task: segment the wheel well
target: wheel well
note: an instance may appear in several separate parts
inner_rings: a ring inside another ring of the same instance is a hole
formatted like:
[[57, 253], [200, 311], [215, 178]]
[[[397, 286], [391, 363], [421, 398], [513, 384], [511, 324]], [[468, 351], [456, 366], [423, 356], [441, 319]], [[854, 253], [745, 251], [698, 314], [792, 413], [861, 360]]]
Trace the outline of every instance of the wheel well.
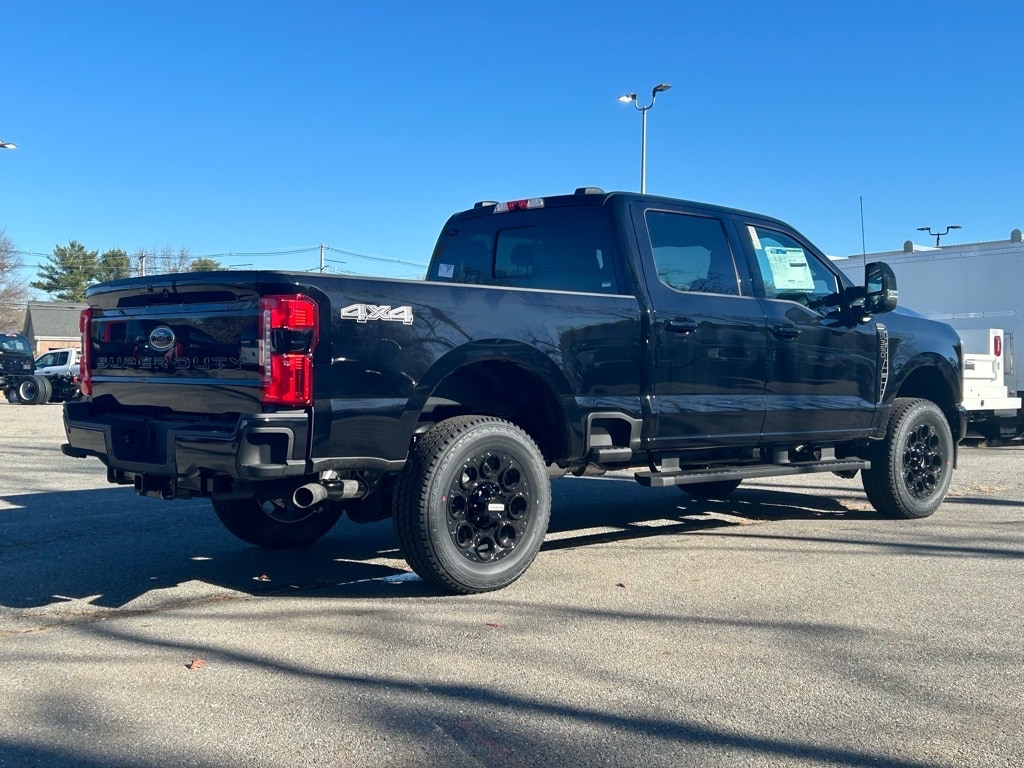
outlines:
[[951, 432], [956, 436], [958, 428], [957, 404], [954, 392], [939, 370], [933, 367], [923, 367], [916, 370], [907, 377], [901, 384], [893, 397], [920, 398], [932, 401], [942, 410], [950, 424]]
[[569, 441], [565, 417], [557, 395], [546, 380], [516, 364], [500, 361], [483, 361], [456, 370], [443, 379], [432, 394], [432, 399], [443, 404], [433, 409], [430, 415], [433, 422], [461, 414], [478, 414], [494, 416], [513, 422], [530, 434], [537, 443], [546, 460], [551, 461], [568, 453]]

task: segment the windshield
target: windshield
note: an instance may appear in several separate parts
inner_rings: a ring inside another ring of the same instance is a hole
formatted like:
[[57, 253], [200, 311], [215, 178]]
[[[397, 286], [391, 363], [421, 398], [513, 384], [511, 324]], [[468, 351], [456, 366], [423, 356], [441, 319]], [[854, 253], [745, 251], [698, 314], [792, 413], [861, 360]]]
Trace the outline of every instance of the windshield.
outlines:
[[27, 339], [19, 334], [4, 334], [0, 336], [0, 352], [13, 352], [22, 354], [31, 355], [32, 351], [31, 347]]

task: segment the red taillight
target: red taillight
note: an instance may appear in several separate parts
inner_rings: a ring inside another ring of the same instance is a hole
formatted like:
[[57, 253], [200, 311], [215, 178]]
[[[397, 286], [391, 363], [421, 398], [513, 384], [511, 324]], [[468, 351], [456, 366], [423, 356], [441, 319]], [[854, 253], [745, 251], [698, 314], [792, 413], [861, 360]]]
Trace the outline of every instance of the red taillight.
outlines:
[[301, 295], [263, 297], [260, 301], [260, 335], [261, 401], [270, 404], [305, 406], [313, 404], [313, 375], [312, 354], [318, 339], [318, 307], [310, 297]]
[[996, 357], [1001, 356], [1002, 350], [1002, 337], [996, 334], [993, 338], [993, 352]]
[[80, 369], [79, 376], [80, 380], [79, 385], [82, 395], [92, 395], [91, 376], [91, 361], [92, 353], [91, 330], [92, 308], [85, 308], [80, 315], [81, 348]]

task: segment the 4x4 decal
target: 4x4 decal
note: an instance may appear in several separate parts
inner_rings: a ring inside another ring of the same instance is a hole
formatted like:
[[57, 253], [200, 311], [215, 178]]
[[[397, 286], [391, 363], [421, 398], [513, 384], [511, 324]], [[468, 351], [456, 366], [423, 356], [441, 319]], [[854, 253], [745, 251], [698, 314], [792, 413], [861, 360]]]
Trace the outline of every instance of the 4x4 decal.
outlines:
[[410, 326], [414, 321], [414, 314], [411, 306], [392, 307], [388, 305], [352, 304], [340, 310], [341, 320], [355, 320], [360, 323], [379, 320], [389, 322], [400, 322]]

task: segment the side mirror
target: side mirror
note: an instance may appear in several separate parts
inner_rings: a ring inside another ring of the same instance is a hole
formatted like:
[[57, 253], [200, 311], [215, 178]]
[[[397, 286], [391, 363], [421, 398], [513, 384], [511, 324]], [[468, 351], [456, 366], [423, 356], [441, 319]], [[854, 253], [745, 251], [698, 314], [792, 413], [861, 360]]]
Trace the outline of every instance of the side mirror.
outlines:
[[866, 265], [864, 285], [865, 294], [863, 307], [866, 314], [879, 314], [891, 311], [896, 308], [898, 301], [898, 291], [896, 278], [892, 269], [888, 264], [881, 262], [874, 262]]

